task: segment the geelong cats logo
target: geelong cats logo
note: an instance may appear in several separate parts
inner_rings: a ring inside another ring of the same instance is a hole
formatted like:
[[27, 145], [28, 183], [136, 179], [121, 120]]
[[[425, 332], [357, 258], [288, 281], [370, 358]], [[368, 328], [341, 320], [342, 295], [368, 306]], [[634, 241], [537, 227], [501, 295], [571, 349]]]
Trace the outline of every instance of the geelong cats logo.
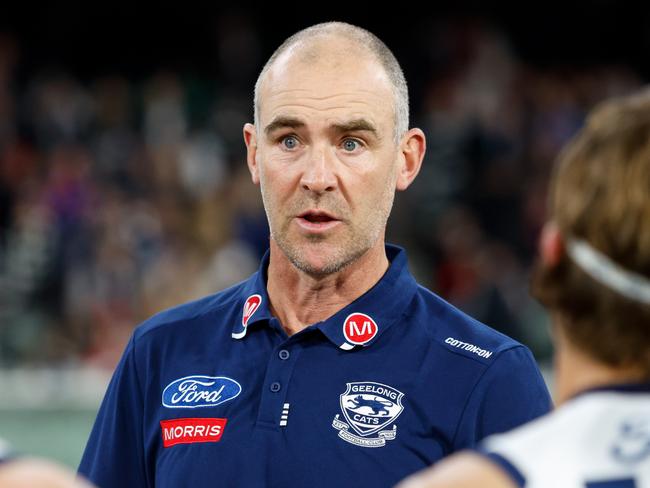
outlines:
[[383, 447], [387, 441], [393, 440], [397, 433], [397, 427], [394, 423], [397, 418], [403, 411], [402, 398], [405, 394], [390, 386], [374, 382], [354, 382], [347, 384], [347, 389], [340, 397], [340, 403], [343, 419], [337, 414], [334, 419], [332, 425], [338, 432], [339, 437], [350, 443], [364, 447]]

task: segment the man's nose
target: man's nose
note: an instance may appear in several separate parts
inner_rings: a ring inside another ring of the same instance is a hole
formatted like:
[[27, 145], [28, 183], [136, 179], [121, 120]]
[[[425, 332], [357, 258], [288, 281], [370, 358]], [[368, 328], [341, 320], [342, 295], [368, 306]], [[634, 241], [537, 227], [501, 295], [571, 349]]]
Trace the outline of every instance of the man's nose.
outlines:
[[306, 162], [306, 167], [301, 178], [301, 184], [304, 189], [312, 192], [319, 193], [333, 191], [337, 185], [337, 179], [335, 171], [335, 157], [331, 152], [328, 147], [314, 147], [309, 159]]

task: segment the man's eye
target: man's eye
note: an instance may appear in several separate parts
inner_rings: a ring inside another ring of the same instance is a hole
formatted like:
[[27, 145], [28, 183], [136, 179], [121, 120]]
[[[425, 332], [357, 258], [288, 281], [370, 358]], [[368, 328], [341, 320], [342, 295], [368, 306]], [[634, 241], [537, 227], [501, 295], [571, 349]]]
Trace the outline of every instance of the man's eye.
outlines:
[[360, 145], [359, 141], [358, 141], [354, 139], [346, 139], [345, 141], [344, 139], [342, 146], [345, 151], [352, 152], [357, 149]]
[[293, 136], [287, 136], [282, 139], [281, 143], [288, 149], [294, 149], [298, 144], [298, 140]]

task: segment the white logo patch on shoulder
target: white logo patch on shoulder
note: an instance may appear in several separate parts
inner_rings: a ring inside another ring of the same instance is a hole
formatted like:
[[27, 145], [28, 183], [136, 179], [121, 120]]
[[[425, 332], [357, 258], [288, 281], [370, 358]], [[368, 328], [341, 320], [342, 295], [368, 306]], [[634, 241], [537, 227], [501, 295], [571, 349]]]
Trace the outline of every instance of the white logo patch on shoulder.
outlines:
[[[395, 439], [397, 432], [397, 427], [394, 422], [404, 409], [401, 401], [404, 394], [398, 390], [390, 386], [374, 382], [355, 382], [347, 384], [347, 389], [340, 397], [340, 404], [344, 420], [337, 414], [333, 420], [332, 427], [339, 431], [338, 436], [349, 443], [363, 447], [383, 447], [387, 441]], [[391, 428], [386, 429], [389, 424], [393, 424]], [[371, 437], [375, 432], [377, 436]]]
[[489, 358], [492, 356], [493, 352], [489, 350], [483, 349], [473, 344], [460, 341], [452, 337], [447, 337], [444, 342], [449, 345], [455, 348], [463, 350], [475, 354], [480, 357], [485, 358]]

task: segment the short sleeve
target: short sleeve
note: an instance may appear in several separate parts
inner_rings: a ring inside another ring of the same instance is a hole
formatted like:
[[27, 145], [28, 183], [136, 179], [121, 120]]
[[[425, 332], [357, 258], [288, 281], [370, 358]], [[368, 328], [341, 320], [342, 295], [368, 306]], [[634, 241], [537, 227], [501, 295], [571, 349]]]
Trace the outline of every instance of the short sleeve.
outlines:
[[134, 337], [132, 337], [113, 375], [102, 403], [85, 449], [79, 468], [80, 473], [98, 486], [104, 488], [131, 488], [149, 486], [144, 465], [143, 430], [143, 400], [136, 368]]
[[523, 345], [503, 351], [488, 367], [474, 388], [464, 409], [454, 440], [454, 450], [474, 447], [482, 439], [489, 435], [507, 431], [549, 412], [552, 407], [552, 402], [544, 380], [532, 355]]

